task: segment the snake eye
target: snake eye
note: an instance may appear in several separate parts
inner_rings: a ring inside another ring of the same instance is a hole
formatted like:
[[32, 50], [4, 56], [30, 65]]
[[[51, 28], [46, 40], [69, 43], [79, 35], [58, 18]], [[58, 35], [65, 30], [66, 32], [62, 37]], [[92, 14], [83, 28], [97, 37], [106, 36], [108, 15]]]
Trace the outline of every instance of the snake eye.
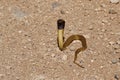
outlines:
[[57, 23], [58, 29], [64, 29], [65, 23], [66, 22], [62, 19], [58, 19], [60, 20], [57, 20]]

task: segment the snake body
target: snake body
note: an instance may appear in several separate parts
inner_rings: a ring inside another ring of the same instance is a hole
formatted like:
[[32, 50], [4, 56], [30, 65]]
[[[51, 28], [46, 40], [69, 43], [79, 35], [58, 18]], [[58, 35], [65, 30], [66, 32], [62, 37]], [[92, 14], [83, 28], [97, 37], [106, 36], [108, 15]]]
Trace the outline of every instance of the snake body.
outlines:
[[66, 49], [74, 40], [80, 40], [82, 43], [82, 47], [77, 49], [75, 52], [74, 62], [73, 60], [73, 62], [78, 65], [78, 66], [83, 68], [83, 66], [82, 66], [77, 63], [76, 62], [77, 58], [77, 54], [82, 51], [84, 51], [87, 47], [86, 40], [84, 36], [82, 35], [72, 35], [69, 37], [68, 38], [65, 42], [64, 39], [64, 33], [65, 21], [61, 19], [60, 18], [57, 22], [58, 28], [58, 35], [57, 40], [59, 49], [62, 51]]

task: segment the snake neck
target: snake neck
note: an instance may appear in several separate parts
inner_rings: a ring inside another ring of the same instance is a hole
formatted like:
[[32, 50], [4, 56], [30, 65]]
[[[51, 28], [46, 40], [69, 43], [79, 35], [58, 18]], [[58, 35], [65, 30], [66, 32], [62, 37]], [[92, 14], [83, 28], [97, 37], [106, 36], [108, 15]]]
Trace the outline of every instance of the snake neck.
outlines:
[[59, 30], [58, 31], [58, 45], [61, 51], [63, 50], [64, 38], [63, 34], [64, 36], [64, 31], [65, 30], [61, 29]]

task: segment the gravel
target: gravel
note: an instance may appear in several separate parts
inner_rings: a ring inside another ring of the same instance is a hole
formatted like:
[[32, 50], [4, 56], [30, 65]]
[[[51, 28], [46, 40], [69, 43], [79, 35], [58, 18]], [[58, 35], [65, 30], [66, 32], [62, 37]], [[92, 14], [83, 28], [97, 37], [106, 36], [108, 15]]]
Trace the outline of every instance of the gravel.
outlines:
[[117, 2], [118, 4], [120, 0], [110, 0], [110, 2], [116, 4]]

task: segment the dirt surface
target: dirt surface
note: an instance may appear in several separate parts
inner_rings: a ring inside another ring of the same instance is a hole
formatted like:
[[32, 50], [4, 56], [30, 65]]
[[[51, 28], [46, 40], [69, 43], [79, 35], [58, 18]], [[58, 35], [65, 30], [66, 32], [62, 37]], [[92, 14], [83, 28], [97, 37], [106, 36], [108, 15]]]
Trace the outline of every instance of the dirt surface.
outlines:
[[[0, 0], [0, 80], [120, 80], [120, 3], [112, 3], [108, 0]], [[81, 52], [78, 56], [77, 61], [80, 65], [84, 66], [84, 68], [79, 67], [73, 63], [74, 55], [76, 49], [82, 46], [79, 41], [74, 41], [65, 51], [60, 51], [57, 44], [57, 23], [56, 25], [58, 19], [63, 19], [66, 21], [65, 32], [65, 41], [70, 35], [77, 34], [82, 35], [86, 37], [88, 47], [85, 51]]]

